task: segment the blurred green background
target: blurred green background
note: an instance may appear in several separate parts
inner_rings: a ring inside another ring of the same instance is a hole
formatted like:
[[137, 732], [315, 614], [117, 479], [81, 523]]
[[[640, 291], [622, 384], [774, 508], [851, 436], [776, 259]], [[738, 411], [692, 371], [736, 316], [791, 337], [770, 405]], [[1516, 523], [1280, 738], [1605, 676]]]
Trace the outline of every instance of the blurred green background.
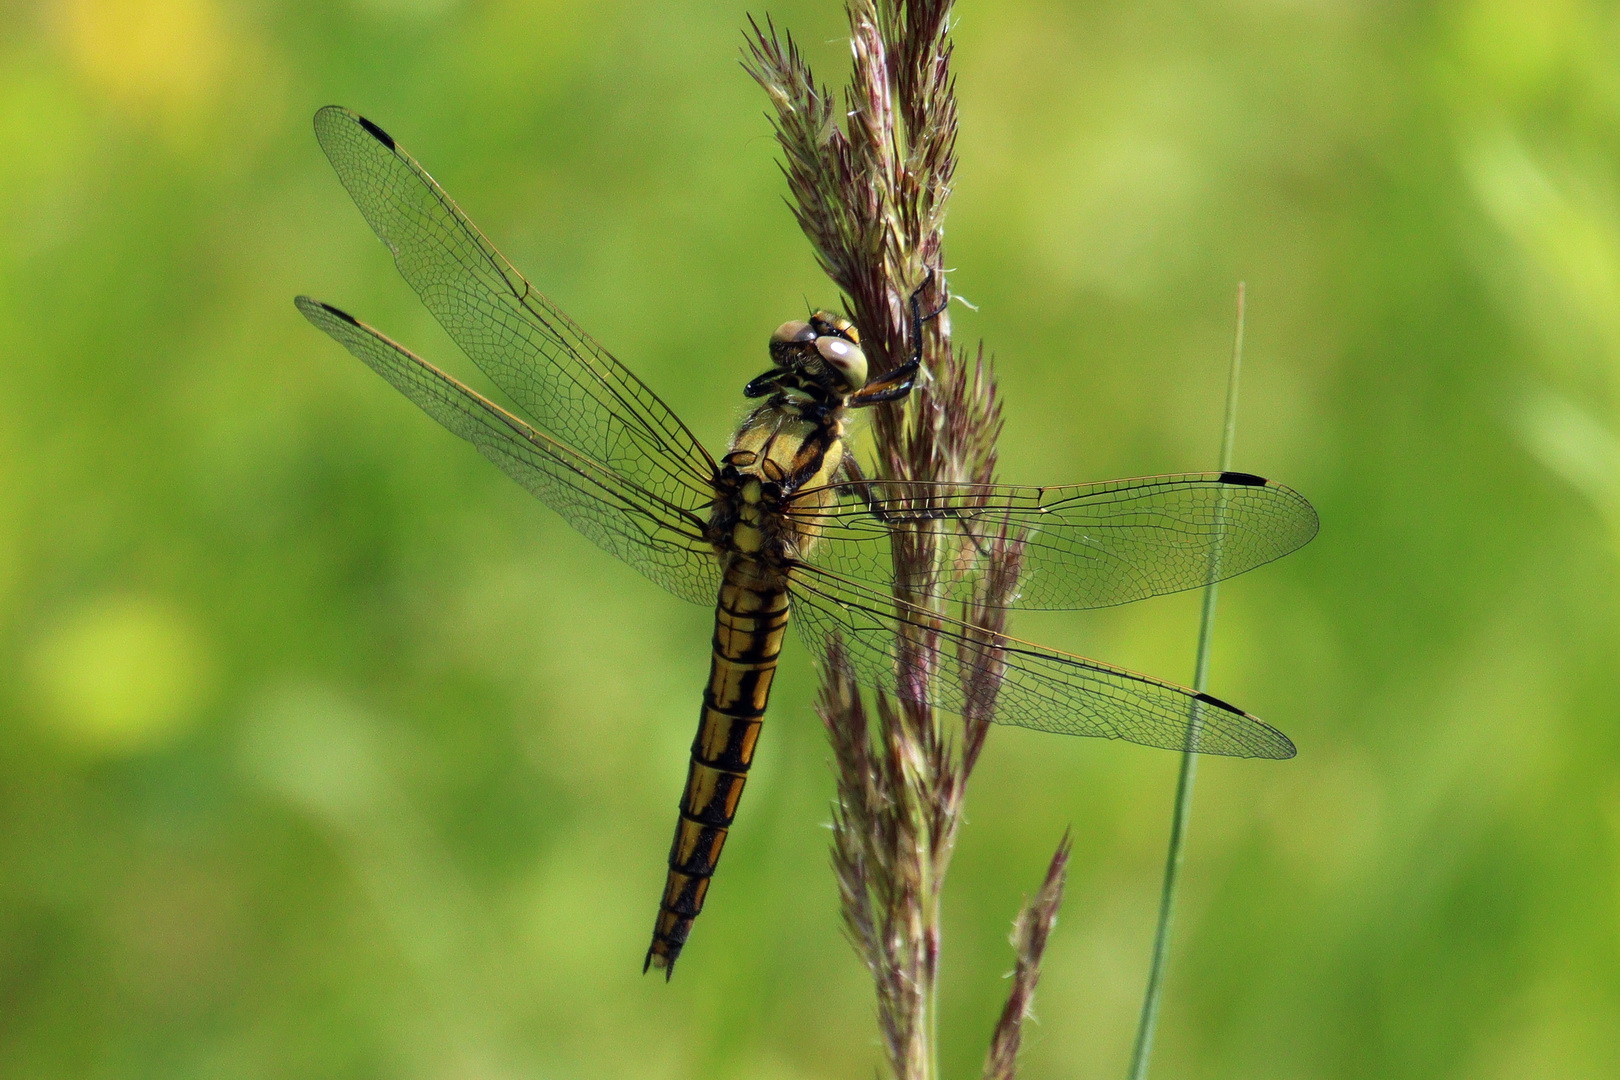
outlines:
[[[868, 982], [841, 938], [825, 847], [830, 782], [805, 654], [791, 650], [727, 862], [673, 984], [640, 974], [707, 658], [709, 621], [591, 546], [296, 315], [295, 292], [334, 301], [462, 374], [469, 366], [421, 309], [331, 174], [308, 127], [315, 107], [337, 101], [373, 117], [419, 157], [516, 263], [719, 446], [778, 321], [835, 299], [786, 211], [762, 96], [736, 64], [744, 7], [710, 2], [64, 0], [0, 5], [0, 1077], [15, 1078], [844, 1078], [872, 1076], [878, 1061]], [[960, 3], [961, 168], [948, 239], [958, 341], [983, 337], [999, 358], [1007, 411], [1004, 477], [1048, 484], [1213, 465], [1236, 281], [1249, 281], [1250, 331], [1236, 465], [1288, 481], [1316, 501], [1325, 528], [1310, 548], [1223, 590], [1211, 688], [1290, 732], [1302, 751], [1293, 763], [1205, 762], [1155, 1076], [1191, 1078], [1583, 1078], [1620, 1075], [1620, 619], [1620, 7], [1591, 0], [1466, 0], [1421, 4], [1237, 0]], [[1077, 851], [1024, 1059], [1028, 1078], [1122, 1076], [1145, 970], [1176, 761], [1166, 752], [1006, 729], [991, 738], [947, 894], [943, 1038], [946, 1076], [975, 1076], [1011, 965], [1007, 925], [1066, 826]], [[1016, 628], [1040, 641], [1185, 681], [1191, 674], [1197, 598], [1184, 595], [1104, 613], [1021, 616]], [[770, 5], [832, 81], [845, 76], [842, 12], [830, 0]]]

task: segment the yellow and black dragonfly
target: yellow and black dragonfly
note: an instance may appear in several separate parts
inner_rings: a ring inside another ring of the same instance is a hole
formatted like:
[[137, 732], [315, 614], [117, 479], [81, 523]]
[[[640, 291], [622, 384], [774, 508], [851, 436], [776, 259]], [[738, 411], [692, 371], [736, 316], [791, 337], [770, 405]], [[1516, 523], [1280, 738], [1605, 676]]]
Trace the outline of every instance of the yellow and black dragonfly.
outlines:
[[711, 665], [647, 966], [672, 969], [704, 900], [744, 786], [790, 615], [814, 655], [838, 648], [864, 684], [904, 697], [925, 685], [932, 704], [958, 713], [993, 703], [967, 700], [974, 689], [922, 670], [901, 629], [958, 650], [987, 650], [1004, 674], [993, 700], [995, 720], [1041, 730], [1240, 757], [1288, 758], [1296, 751], [1284, 734], [1217, 698], [1132, 672], [1013, 639], [897, 598], [891, 543], [897, 523], [927, 528], [949, 547], [948, 572], [906, 588], [942, 605], [979, 596], [985, 538], [1013, 538], [1022, 548], [1016, 606], [1049, 609], [1104, 607], [1205, 585], [1271, 561], [1305, 544], [1317, 530], [1317, 516], [1303, 496], [1261, 477], [1235, 472], [1163, 476], [1057, 488], [864, 480], [848, 458], [844, 428], [850, 411], [904, 397], [917, 373], [917, 359], [871, 382], [856, 328], [825, 311], [779, 327], [769, 340], [771, 367], [744, 389], [758, 404], [718, 461], [650, 388], [530, 285], [467, 218], [423, 168], [377, 125], [343, 108], [326, 107], [314, 117], [317, 139], [364, 217], [393, 254], [399, 270], [447, 332], [527, 417], [521, 419], [332, 305], [299, 296], [298, 310], [450, 431], [469, 442], [591, 540], [682, 599], [717, 608]]

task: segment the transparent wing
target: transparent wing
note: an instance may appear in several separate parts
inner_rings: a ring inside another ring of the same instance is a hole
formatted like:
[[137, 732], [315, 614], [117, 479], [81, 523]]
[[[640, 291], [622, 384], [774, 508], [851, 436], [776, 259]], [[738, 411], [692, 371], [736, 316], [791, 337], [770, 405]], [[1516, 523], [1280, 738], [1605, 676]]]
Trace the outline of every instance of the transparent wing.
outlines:
[[580, 532], [677, 596], [711, 606], [719, 590], [720, 570], [712, 548], [703, 539], [704, 523], [692, 498], [681, 504], [651, 491], [546, 436], [341, 310], [305, 297], [297, 297], [296, 306], [311, 323], [326, 332], [447, 429], [467, 440]]
[[[860, 683], [912, 701], [925, 697], [946, 711], [990, 713], [1001, 723], [1057, 733], [1118, 739], [1148, 746], [1240, 757], [1281, 759], [1295, 756], [1294, 746], [1286, 736], [1256, 718], [1212, 696], [1087, 659], [1050, 650], [897, 603], [894, 599], [802, 565], [792, 571], [793, 619], [806, 643], [818, 656], [837, 646], [849, 659]], [[919, 658], [926, 652], [897, 645], [896, 630], [901, 628], [913, 642], [933, 639], [947, 662], [930, 671]], [[981, 670], [1000, 667], [1002, 678], [997, 690], [989, 680], [959, 681], [955, 657], [971, 657]]]
[[400, 273], [459, 346], [545, 432], [651, 493], [684, 505], [685, 491], [707, 492], [716, 465], [685, 425], [646, 385], [533, 288], [467, 218], [422, 167], [377, 126], [345, 109], [329, 105], [314, 116], [316, 136], [340, 179], [372, 228], [391, 250]]
[[1202, 586], [1246, 572], [1299, 548], [1316, 534], [1319, 520], [1307, 499], [1287, 487], [1249, 474], [1231, 472], [1147, 477], [1084, 485], [1041, 487], [862, 480], [833, 486], [834, 500], [824, 507], [798, 505], [789, 511], [805, 530], [820, 535], [808, 551], [809, 562], [885, 593], [893, 579], [892, 525], [932, 532], [942, 551], [940, 579], [918, 591], [948, 601], [964, 601], [974, 595], [989, 542], [1000, 536], [1023, 541], [1022, 572], [1013, 606], [1034, 609], [1101, 608]]

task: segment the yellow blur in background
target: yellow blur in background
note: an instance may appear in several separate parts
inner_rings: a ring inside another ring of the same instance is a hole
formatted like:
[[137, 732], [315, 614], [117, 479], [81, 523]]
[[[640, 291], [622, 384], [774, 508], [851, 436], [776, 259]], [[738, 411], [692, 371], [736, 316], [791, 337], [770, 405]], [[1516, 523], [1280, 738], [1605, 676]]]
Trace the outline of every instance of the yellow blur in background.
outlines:
[[[534, 282], [629, 364], [717, 448], [780, 321], [836, 299], [785, 208], [762, 96], [736, 64], [744, 8], [705, 2], [60, 0], [0, 12], [0, 1021], [0, 1077], [699, 1078], [777, 1080], [870, 1076], [879, 1063], [867, 980], [841, 938], [824, 832], [831, 789], [804, 653], [789, 656], [723, 871], [672, 985], [640, 974], [707, 658], [710, 613], [679, 603], [590, 545], [297, 316], [300, 291], [337, 303], [467, 378], [476, 376], [411, 295], [329, 171], [308, 126], [320, 104], [355, 107], [406, 145]], [[1374, 3], [960, 1], [960, 179], [948, 230], [955, 335], [997, 354], [1007, 416], [1004, 479], [1059, 484], [1214, 465], [1235, 282], [1249, 282], [1249, 338], [1236, 467], [1285, 480], [1315, 501], [1324, 531], [1308, 549], [1222, 588], [1211, 690], [1274, 722], [1300, 744], [1293, 762], [1204, 763], [1156, 1072], [1183, 1078], [1588, 1078], [1620, 1074], [1620, 716], [1614, 688], [1620, 618], [1620, 7], [1591, 0]], [[1066, 826], [1077, 850], [1024, 1061], [1028, 1078], [1122, 1076], [1145, 972], [1176, 760], [1161, 751], [1008, 730], [992, 733], [947, 891], [943, 1029], [945, 1074], [976, 1072], [1011, 968], [1008, 923]], [[1174, 679], [1191, 678], [1197, 598], [1183, 595], [1107, 612], [1019, 616], [1020, 635]], [[798, 0], [766, 8], [835, 83], [848, 66], [836, 4]]]

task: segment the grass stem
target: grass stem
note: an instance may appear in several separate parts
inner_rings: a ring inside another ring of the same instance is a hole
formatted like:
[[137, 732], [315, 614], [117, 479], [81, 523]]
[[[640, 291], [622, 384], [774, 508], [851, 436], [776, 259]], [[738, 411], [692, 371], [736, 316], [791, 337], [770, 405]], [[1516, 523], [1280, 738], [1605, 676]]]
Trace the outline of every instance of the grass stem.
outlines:
[[[1199, 757], [1194, 751], [1199, 730], [1196, 720], [1189, 729], [1188, 749], [1181, 758], [1150, 969], [1128, 1075], [1129, 1080], [1146, 1080], [1161, 1002], [1168, 960], [1172, 917], [1190, 818]], [[1242, 281], [1237, 286], [1236, 325], [1229, 371], [1219, 466], [1222, 473], [1231, 470], [1245, 326], [1246, 286]], [[1193, 687], [1194, 691], [1205, 692], [1218, 593], [1213, 565], [1210, 583], [1204, 588]]]

